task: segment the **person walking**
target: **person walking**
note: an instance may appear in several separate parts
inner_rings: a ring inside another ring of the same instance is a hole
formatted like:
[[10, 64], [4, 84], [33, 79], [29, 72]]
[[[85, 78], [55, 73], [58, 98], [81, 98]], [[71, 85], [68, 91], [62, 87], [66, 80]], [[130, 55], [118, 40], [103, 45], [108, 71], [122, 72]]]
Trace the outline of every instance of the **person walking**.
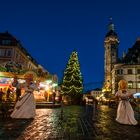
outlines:
[[13, 87], [16, 87], [16, 102], [17, 102], [21, 95], [21, 90], [20, 83], [18, 81], [16, 76], [15, 75], [14, 80], [12, 84]]
[[0, 103], [2, 103], [2, 99], [4, 92], [3, 93], [2, 88], [0, 88]]
[[117, 110], [117, 114], [116, 121], [121, 124], [133, 125], [137, 125], [138, 123], [135, 118], [134, 116], [134, 112], [132, 107], [129, 101], [129, 99], [134, 95], [128, 91], [127, 88], [127, 82], [124, 80], [120, 80], [118, 84], [118, 91], [117, 91], [115, 96], [119, 99], [119, 102]]
[[52, 97], [53, 104], [55, 104], [55, 100], [56, 94], [54, 91]]
[[6, 95], [6, 101], [9, 101], [10, 97], [11, 90], [10, 87], [8, 87]]

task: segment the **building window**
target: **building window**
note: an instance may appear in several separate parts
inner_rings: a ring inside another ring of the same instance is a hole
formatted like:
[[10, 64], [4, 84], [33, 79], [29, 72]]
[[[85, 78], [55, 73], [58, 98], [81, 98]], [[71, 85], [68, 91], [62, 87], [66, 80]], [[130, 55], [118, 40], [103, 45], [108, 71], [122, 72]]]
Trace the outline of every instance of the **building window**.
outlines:
[[128, 88], [130, 88], [128, 89], [133, 88], [133, 82], [132, 81], [128, 81]]
[[0, 56], [5, 56], [5, 49], [0, 49]]
[[119, 69], [117, 70], [117, 74], [118, 74], [122, 75], [123, 73], [123, 69]]
[[140, 74], [140, 69], [137, 69], [137, 74]]
[[112, 56], [115, 56], [114, 52], [113, 54], [112, 52]]
[[30, 69], [30, 64], [28, 64], [28, 69]]
[[119, 68], [117, 71], [117, 74], [120, 74]]
[[18, 58], [18, 54], [16, 54], [16, 58]]
[[137, 88], [139, 88], [140, 90], [140, 82], [137, 83]]
[[10, 57], [11, 55], [12, 57], [12, 49], [7, 49], [6, 52], [6, 56]]
[[128, 69], [128, 74], [132, 74], [132, 69]]
[[121, 74], [122, 76], [123, 74], [123, 69], [120, 70]]
[[2, 40], [2, 45], [10, 45], [11, 44], [11, 40]]

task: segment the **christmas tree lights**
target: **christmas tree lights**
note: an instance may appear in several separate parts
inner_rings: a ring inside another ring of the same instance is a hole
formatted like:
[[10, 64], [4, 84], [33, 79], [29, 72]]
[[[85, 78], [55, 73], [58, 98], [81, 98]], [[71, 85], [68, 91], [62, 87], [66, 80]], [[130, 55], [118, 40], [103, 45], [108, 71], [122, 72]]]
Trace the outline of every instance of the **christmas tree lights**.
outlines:
[[72, 103], [76, 103], [80, 101], [82, 96], [83, 86], [82, 74], [81, 74], [80, 70], [80, 66], [78, 58], [78, 55], [76, 51], [73, 51], [71, 55], [70, 56], [68, 63], [64, 72], [63, 80], [61, 85], [62, 93], [65, 96], [69, 96], [71, 100]]

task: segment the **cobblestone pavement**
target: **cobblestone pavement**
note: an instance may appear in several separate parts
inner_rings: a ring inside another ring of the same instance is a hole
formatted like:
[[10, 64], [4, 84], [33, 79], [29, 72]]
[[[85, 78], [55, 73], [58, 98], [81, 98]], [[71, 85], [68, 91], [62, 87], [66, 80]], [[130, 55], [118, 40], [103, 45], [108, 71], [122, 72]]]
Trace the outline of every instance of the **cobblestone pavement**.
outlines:
[[[97, 121], [95, 123], [95, 127], [97, 131], [97, 134], [96, 139], [99, 140], [140, 140], [140, 127], [139, 125], [135, 126], [124, 125], [120, 124], [115, 121], [116, 115], [116, 109], [109, 108], [108, 106], [100, 106], [99, 110], [98, 117]], [[140, 117], [138, 114], [137, 117], [136, 117], [138, 121], [140, 121]]]
[[96, 112], [96, 118], [93, 114], [93, 110], [92, 106], [81, 107], [79, 106], [68, 106], [61, 110], [61, 108], [49, 109], [38, 109], [36, 110], [37, 114], [35, 119], [31, 120], [19, 119], [20, 120], [14, 119], [9, 119], [4, 121], [0, 121], [0, 140], [139, 140], [140, 138], [140, 127], [138, 126], [131, 126], [118, 124], [115, 120], [116, 112], [116, 110], [108, 107], [106, 106], [98, 106], [98, 108]]

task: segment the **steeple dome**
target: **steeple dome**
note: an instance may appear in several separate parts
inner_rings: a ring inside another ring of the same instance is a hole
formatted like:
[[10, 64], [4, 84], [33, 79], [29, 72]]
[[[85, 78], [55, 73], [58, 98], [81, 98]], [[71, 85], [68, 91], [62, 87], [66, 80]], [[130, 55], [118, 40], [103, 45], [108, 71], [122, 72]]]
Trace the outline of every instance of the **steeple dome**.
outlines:
[[117, 33], [115, 31], [114, 25], [112, 21], [112, 17], [111, 16], [110, 21], [108, 25], [108, 34], [107, 32], [106, 37], [113, 36], [117, 37]]

